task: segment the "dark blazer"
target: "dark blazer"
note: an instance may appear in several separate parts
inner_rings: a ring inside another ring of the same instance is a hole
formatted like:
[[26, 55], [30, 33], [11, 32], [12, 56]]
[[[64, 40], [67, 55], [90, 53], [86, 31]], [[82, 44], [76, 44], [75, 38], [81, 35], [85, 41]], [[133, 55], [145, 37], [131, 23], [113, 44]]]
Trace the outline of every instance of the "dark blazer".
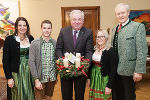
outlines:
[[[5, 40], [3, 48], [3, 60], [2, 58], [3, 66], [6, 78], [8, 79], [12, 78], [12, 72], [17, 72], [15, 73], [19, 72], [20, 58], [20, 43], [15, 40], [14, 35], [9, 35], [11, 36], [8, 36]], [[31, 36], [29, 36], [29, 38], [30, 44], [32, 40], [33, 40], [35, 39]]]
[[93, 36], [92, 31], [84, 27], [81, 28], [76, 42], [76, 46], [74, 48], [73, 39], [72, 28], [70, 25], [69, 27], [63, 28], [61, 30], [57, 40], [56, 50], [56, 54], [57, 58], [60, 57], [64, 56], [64, 53], [69, 52], [70, 54], [70, 52], [74, 54], [75, 53], [81, 53], [81, 56], [83, 56], [87, 59], [90, 59], [90, 61], [92, 57], [93, 41]]
[[[118, 59], [117, 55], [113, 48], [112, 47], [108, 50], [105, 50], [102, 52], [101, 61], [100, 60], [101, 66], [101, 75], [104, 76], [108, 75], [109, 76], [109, 80], [107, 84], [108, 89], [109, 88], [112, 88], [114, 78], [115, 78], [117, 73]], [[91, 69], [93, 65], [93, 63], [92, 61], [90, 68]]]

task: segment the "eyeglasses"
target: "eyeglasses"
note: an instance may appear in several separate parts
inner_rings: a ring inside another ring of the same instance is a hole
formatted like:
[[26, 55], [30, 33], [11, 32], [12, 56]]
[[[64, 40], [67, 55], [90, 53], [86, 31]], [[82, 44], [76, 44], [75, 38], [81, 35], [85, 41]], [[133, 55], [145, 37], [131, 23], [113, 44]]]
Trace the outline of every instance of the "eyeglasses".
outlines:
[[106, 37], [104, 36], [97, 36], [96, 39], [104, 39]]

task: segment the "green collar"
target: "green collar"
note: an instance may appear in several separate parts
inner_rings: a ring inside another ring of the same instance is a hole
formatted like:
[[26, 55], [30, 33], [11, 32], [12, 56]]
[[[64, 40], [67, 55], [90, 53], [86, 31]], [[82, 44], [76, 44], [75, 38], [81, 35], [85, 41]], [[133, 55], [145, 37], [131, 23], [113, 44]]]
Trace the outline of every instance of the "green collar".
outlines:
[[121, 27], [121, 29], [128, 25], [131, 21], [130, 19], [129, 22], [125, 25]]
[[[40, 39], [42, 44], [47, 42], [45, 40], [41, 35]], [[52, 42], [52, 39], [51, 36], [48, 42]]]

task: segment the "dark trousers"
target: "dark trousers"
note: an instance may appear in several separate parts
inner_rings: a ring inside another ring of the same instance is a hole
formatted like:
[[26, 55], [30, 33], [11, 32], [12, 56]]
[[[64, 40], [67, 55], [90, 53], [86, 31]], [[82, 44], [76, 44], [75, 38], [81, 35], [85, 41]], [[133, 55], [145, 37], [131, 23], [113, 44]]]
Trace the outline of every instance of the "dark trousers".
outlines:
[[63, 100], [73, 100], [73, 82], [74, 84], [75, 96], [75, 100], [84, 100], [84, 95], [86, 83], [86, 78], [84, 76], [80, 76], [76, 78], [75, 77], [67, 79], [61, 79], [61, 88], [62, 96]]
[[8, 85], [7, 83], [7, 100], [12, 100], [11, 89]]
[[133, 78], [133, 76], [123, 76], [117, 75], [117, 78], [114, 80], [112, 92], [112, 100], [136, 100], [135, 88], [135, 84]]

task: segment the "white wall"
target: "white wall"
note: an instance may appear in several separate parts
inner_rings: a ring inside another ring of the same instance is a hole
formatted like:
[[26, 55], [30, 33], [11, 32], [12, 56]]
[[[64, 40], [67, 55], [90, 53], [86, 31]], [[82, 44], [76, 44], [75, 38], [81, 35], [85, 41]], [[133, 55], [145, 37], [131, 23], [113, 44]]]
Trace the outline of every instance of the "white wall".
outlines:
[[61, 21], [62, 23], [61, 16], [61, 7], [81, 6], [100, 6], [100, 27], [105, 29], [109, 27], [111, 28], [118, 23], [117, 22], [115, 19], [114, 10], [114, 9], [117, 3], [123, 2], [129, 4], [132, 10], [150, 9], [149, 3], [150, 5], [150, 0], [20, 0], [20, 4], [21, 16], [23, 16], [27, 18], [30, 24], [31, 30], [31, 32], [35, 38], [38, 38], [41, 34], [40, 28], [40, 24], [42, 20], [47, 19], [51, 20], [53, 24], [53, 28], [52, 37], [55, 39], [57, 39], [61, 26]]

